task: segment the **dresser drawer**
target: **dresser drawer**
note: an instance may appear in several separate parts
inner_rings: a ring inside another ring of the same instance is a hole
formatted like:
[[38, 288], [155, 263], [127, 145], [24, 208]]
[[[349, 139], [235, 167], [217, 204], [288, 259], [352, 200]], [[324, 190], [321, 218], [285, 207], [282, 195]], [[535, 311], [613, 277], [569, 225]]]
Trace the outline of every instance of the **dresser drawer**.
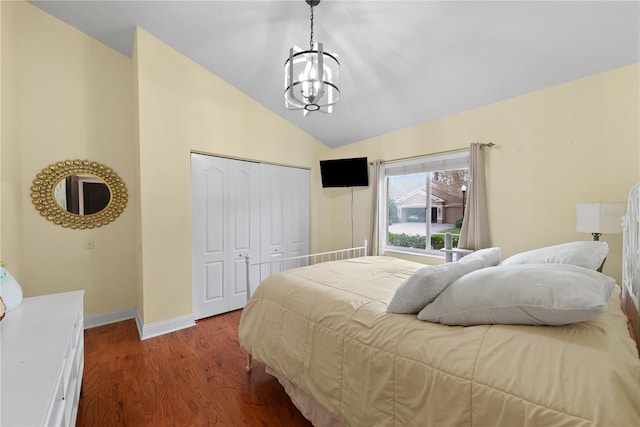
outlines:
[[63, 391], [65, 396], [69, 395], [70, 381], [77, 376], [77, 368], [78, 364], [76, 359], [78, 354], [79, 344], [83, 344], [83, 334], [84, 332], [82, 328], [83, 324], [82, 312], [80, 310], [76, 316], [76, 317], [66, 353], [65, 356], [62, 380], [63, 386]]
[[62, 381], [58, 381], [56, 385], [53, 397], [49, 411], [49, 413], [46, 418], [44, 424], [48, 426], [60, 426], [62, 425], [66, 402], [65, 397], [63, 390], [63, 386]]
[[78, 388], [78, 377], [71, 379], [69, 388], [69, 392], [65, 399], [64, 414], [61, 425], [67, 427], [75, 423], [75, 418], [77, 414], [77, 403], [79, 399]]
[[23, 299], [22, 303], [2, 320], [2, 332], [0, 336], [2, 349], [1, 366], [1, 377], [0, 426], [70, 426], [75, 424], [84, 363], [83, 291], [70, 292]]

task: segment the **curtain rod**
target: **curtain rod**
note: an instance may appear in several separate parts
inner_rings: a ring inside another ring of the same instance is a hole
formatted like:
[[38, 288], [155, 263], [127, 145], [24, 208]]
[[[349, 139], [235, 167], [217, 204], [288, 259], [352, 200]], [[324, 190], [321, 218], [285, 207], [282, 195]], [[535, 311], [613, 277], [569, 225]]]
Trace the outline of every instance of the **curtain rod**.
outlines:
[[[433, 153], [418, 155], [401, 158], [394, 159], [388, 160], [383, 160], [385, 163], [402, 161], [407, 160], [415, 159], [416, 158], [420, 158], [429, 155], [434, 155], [450, 153], [458, 152], [468, 150], [468, 148], [459, 148], [457, 149], [447, 150]], [[488, 147], [490, 148], [496, 146], [492, 141], [488, 143], [481, 143], [480, 148]], [[370, 165], [373, 165], [373, 162], [369, 162]]]

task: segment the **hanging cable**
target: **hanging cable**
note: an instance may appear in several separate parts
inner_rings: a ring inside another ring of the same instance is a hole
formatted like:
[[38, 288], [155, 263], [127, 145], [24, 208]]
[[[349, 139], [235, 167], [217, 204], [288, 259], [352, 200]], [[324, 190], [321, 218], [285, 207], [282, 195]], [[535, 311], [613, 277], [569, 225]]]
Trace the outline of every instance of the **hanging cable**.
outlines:
[[352, 186], [351, 189], [351, 246], [353, 249], [354, 245], [354, 227], [353, 208], [353, 197], [354, 191]]

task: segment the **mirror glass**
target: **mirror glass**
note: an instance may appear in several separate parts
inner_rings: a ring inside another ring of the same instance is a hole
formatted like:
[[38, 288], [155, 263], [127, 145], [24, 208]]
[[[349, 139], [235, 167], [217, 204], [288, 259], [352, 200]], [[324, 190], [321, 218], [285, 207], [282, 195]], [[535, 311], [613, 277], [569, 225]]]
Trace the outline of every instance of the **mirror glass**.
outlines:
[[111, 194], [109, 188], [103, 180], [96, 176], [84, 174], [73, 174], [59, 181], [54, 188], [54, 198], [58, 205], [68, 212], [80, 215], [88, 215], [98, 213], [107, 207], [111, 198]]
[[68, 160], [51, 164], [36, 175], [31, 188], [31, 195], [33, 204], [40, 214], [56, 224], [66, 228], [81, 229], [99, 227], [114, 221], [125, 209], [128, 197], [126, 186], [120, 177], [110, 168], [100, 163], [88, 160]]

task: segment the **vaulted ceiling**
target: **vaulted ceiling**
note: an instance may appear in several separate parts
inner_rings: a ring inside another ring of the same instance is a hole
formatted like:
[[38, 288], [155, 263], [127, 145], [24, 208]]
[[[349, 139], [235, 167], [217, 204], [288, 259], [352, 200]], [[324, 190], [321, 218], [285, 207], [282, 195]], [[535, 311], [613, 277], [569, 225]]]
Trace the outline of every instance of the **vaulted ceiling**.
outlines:
[[323, 42], [326, 50], [339, 55], [341, 100], [330, 115], [315, 113], [305, 117], [299, 112], [285, 109], [283, 67], [289, 48], [295, 45], [305, 47], [309, 44], [309, 7], [304, 0], [274, 1], [168, 1], [68, 1], [50, 0], [29, 2], [126, 55], [131, 56], [135, 27], [139, 26], [330, 147], [340, 146], [508, 98], [640, 61], [640, 1], [429, 1], [323, 0], [314, 10], [314, 40]]

